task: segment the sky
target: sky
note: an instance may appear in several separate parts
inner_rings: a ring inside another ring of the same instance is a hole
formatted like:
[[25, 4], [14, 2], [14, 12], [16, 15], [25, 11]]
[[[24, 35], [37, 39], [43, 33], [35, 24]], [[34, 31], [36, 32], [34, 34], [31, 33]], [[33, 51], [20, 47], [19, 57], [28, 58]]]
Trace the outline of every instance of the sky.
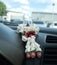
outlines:
[[[52, 12], [57, 13], [57, 0], [0, 0], [1, 1], [5, 3], [7, 7], [7, 10], [14, 11], [27, 13], [36, 12]], [[53, 4], [54, 2], [54, 6]]]

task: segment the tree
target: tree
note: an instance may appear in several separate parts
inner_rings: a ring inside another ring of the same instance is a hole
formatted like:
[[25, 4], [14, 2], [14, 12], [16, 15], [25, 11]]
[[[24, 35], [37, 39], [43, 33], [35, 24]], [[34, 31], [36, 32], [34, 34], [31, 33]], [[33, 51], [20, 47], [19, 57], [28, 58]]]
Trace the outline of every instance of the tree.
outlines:
[[2, 2], [0, 0], [0, 16], [3, 17], [1, 16], [6, 15], [6, 5]]

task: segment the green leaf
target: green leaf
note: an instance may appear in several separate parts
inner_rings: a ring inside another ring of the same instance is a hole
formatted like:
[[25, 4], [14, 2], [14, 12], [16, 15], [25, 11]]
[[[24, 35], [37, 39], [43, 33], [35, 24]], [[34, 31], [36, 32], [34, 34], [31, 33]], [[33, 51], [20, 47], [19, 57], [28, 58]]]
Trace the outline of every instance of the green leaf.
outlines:
[[0, 16], [6, 15], [6, 5], [4, 3], [0, 1]]

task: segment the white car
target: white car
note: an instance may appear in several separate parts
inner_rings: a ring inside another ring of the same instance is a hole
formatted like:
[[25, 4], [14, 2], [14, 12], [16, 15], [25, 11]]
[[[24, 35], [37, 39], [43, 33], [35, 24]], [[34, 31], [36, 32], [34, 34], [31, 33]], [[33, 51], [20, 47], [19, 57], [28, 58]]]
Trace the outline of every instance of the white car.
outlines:
[[47, 24], [42, 21], [33, 21], [34, 24], [36, 24], [40, 27], [47, 27]]
[[50, 26], [50, 28], [57, 28], [57, 22], [53, 22]]

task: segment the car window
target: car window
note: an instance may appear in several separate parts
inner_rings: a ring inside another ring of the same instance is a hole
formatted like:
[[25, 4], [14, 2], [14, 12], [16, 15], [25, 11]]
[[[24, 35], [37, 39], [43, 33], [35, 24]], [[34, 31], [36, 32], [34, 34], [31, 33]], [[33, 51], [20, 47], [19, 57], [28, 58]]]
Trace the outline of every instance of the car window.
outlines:
[[45, 24], [41, 21], [35, 21], [32, 23], [39, 24]]
[[57, 26], [57, 23], [53, 24], [56, 26]]

